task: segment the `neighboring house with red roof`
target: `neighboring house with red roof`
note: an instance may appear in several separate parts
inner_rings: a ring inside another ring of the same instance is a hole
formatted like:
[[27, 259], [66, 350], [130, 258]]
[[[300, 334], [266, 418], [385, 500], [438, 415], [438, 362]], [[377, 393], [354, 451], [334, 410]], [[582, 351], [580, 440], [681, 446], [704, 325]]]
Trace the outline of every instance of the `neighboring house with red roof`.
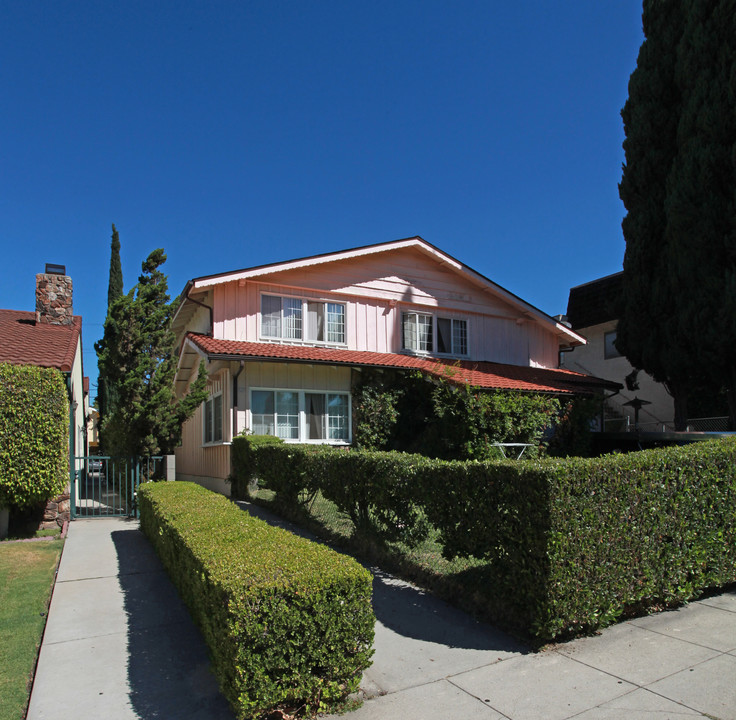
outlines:
[[70, 458], [86, 454], [86, 420], [89, 404], [88, 381], [83, 374], [82, 347], [82, 317], [73, 315], [72, 292], [72, 281], [61, 266], [47, 266], [46, 272], [36, 275], [36, 312], [0, 309], [0, 362], [18, 365], [26, 365], [55, 368], [63, 374], [70, 402], [69, 436]]
[[352, 441], [351, 389], [355, 375], [366, 368], [409, 369], [482, 388], [540, 392], [565, 396], [598, 392], [615, 384], [559, 368], [559, 349], [585, 344], [585, 338], [419, 237], [192, 279], [186, 285], [173, 324], [180, 350], [176, 382], [178, 395], [185, 395], [203, 359], [208, 367], [210, 397], [184, 426], [182, 445], [177, 451], [177, 478], [196, 481], [225, 493], [230, 472], [230, 442], [242, 430], [281, 436], [288, 442], [348, 444]]

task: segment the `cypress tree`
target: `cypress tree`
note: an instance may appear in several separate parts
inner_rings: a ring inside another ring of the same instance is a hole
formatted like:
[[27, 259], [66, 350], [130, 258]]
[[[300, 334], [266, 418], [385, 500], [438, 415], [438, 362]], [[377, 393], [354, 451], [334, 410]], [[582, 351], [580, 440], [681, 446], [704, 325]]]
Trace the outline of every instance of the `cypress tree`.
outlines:
[[634, 364], [665, 384], [675, 400], [675, 427], [685, 429], [689, 394], [721, 385], [736, 387], [734, 291], [734, 194], [736, 190], [734, 130], [734, 55], [736, 0], [644, 0], [642, 16], [645, 36], [629, 86], [629, 97], [623, 111], [626, 161], [619, 190], [628, 213], [622, 224], [626, 244], [623, 291], [616, 347]]
[[118, 231], [113, 223], [112, 225], [111, 253], [109, 273], [108, 296], [108, 311], [113, 302], [123, 295], [123, 278], [120, 255], [120, 243]]
[[[123, 295], [123, 278], [120, 254], [120, 242], [118, 232], [113, 222], [112, 226], [111, 251], [109, 271], [108, 294], [107, 314], [109, 317], [111, 305]], [[115, 402], [116, 392], [108, 377], [103, 372], [98, 364], [98, 383], [97, 404], [99, 415], [98, 421], [101, 425], [106, 415], [111, 412]]]
[[691, 364], [695, 392], [704, 387], [709, 393], [727, 390], [732, 427], [736, 427], [736, 276], [736, 207], [734, 202], [736, 187], [736, 1], [690, 0], [683, 37], [679, 47], [676, 72], [678, 85], [683, 89], [683, 101], [678, 126], [678, 152], [668, 179], [665, 209], [667, 216], [668, 267], [671, 281], [678, 291], [676, 322], [670, 323], [669, 347], [680, 348]]

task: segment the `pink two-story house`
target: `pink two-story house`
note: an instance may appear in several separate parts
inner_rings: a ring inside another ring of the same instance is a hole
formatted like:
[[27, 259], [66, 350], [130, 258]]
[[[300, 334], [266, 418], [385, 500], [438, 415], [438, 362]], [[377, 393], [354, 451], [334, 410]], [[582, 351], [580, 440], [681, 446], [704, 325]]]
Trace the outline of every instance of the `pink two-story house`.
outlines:
[[186, 285], [174, 322], [180, 353], [176, 382], [179, 395], [186, 393], [204, 359], [208, 370], [210, 397], [184, 426], [182, 444], [176, 454], [177, 478], [195, 481], [222, 492], [228, 492], [231, 439], [244, 430], [283, 437], [287, 442], [349, 444], [352, 438], [351, 388], [354, 376], [366, 368], [415, 369], [479, 387], [560, 394], [590, 393], [603, 387], [598, 379], [559, 368], [559, 350], [586, 343], [583, 337], [419, 237], [191, 279]]

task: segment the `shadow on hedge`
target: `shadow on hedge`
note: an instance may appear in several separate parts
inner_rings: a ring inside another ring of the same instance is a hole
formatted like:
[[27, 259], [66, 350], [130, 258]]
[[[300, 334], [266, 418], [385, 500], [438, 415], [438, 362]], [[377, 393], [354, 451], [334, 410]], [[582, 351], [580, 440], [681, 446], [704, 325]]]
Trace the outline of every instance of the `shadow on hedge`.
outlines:
[[[357, 558], [373, 574], [373, 607], [377, 620], [384, 626], [403, 637], [440, 644], [451, 648], [513, 652], [528, 652], [528, 648], [497, 628], [479, 621], [428, 592], [393, 576]], [[240, 508], [274, 526], [287, 530], [307, 539], [325, 544], [343, 553], [355, 556], [337, 543], [324, 541], [296, 524], [282, 518], [262, 506], [246, 501], [235, 501]]]

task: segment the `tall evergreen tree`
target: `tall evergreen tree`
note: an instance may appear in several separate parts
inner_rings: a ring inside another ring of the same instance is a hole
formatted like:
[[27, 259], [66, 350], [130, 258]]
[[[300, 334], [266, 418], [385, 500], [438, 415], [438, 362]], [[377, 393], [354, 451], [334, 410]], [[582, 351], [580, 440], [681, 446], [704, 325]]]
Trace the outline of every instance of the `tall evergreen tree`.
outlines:
[[180, 440], [181, 425], [206, 398], [206, 371], [203, 363], [188, 395], [182, 399], [175, 398], [174, 379], [176, 368], [175, 336], [171, 328], [172, 306], [169, 302], [167, 280], [160, 268], [166, 258], [161, 248], [152, 252], [143, 264], [138, 284], [127, 294], [114, 301], [106, 318], [103, 338], [97, 345], [100, 371], [116, 389], [116, 402], [101, 424], [101, 440], [108, 454], [128, 456], [171, 453]]
[[121, 247], [118, 232], [114, 224], [112, 224], [111, 252], [109, 273], [108, 296], [108, 310], [115, 300], [123, 295], [123, 278], [120, 254]]
[[[114, 302], [123, 295], [123, 278], [120, 254], [120, 242], [118, 232], [113, 222], [112, 227], [110, 264], [109, 269], [108, 296], [107, 311], [108, 315]], [[115, 402], [115, 389], [109, 380], [100, 369], [98, 377], [97, 407], [99, 412], [98, 423], [102, 423], [106, 415], [110, 413]]]
[[725, 309], [733, 300], [734, 268], [733, 243], [734, 155], [733, 129], [734, 107], [734, 0], [644, 0], [643, 21], [645, 36], [629, 86], [629, 98], [623, 109], [626, 160], [619, 192], [628, 212], [622, 224], [625, 238], [624, 280], [617, 346], [632, 363], [665, 384], [675, 400], [675, 427], [685, 429], [688, 395], [715, 384], [736, 381], [734, 357], [734, 315]]
[[668, 179], [666, 205], [669, 276], [679, 292], [676, 322], [670, 324], [669, 347], [685, 347], [695, 377], [691, 386], [697, 391], [703, 386], [710, 392], [727, 389], [732, 428], [736, 428], [736, 96], [736, 0], [690, 0], [685, 5], [688, 11], [682, 40], [678, 49], [676, 80], [683, 93], [683, 102], [679, 118], [677, 139], [678, 151]]

